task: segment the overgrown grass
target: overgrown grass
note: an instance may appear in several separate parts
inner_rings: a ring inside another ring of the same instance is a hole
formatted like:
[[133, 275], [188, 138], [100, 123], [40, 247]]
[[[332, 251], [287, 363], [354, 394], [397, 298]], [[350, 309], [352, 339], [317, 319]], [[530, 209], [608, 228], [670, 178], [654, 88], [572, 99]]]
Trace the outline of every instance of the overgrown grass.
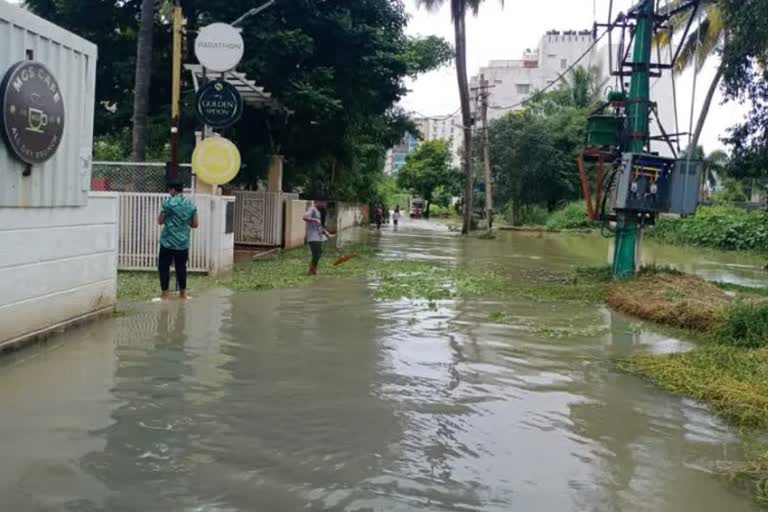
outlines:
[[593, 228], [597, 225], [587, 217], [586, 208], [586, 204], [582, 201], [575, 201], [567, 205], [563, 208], [552, 213], [546, 221], [546, 228], [549, 230], [567, 230]]
[[[328, 248], [320, 267], [320, 276], [307, 276], [308, 252], [304, 249], [289, 250], [270, 259], [252, 261], [236, 265], [231, 276], [218, 279], [201, 276], [190, 276], [188, 287], [191, 294], [213, 287], [224, 287], [236, 290], [266, 290], [284, 288], [297, 288], [309, 286], [319, 279], [367, 277], [371, 280], [375, 297], [379, 299], [421, 299], [431, 301], [470, 296], [497, 295], [509, 292], [509, 284], [507, 279], [493, 272], [450, 267], [423, 261], [381, 259], [370, 247], [363, 245], [352, 245], [339, 250]], [[159, 293], [156, 273], [120, 273], [118, 279], [118, 294], [120, 299], [139, 300], [155, 297]], [[331, 262], [341, 253], [352, 253], [356, 256], [339, 266], [333, 266]]]
[[750, 212], [740, 208], [725, 206], [700, 207], [695, 216], [686, 218], [662, 217], [654, 228], [648, 230], [647, 237], [670, 244], [704, 247], [726, 250], [743, 250], [768, 251], [768, 212], [762, 210]]

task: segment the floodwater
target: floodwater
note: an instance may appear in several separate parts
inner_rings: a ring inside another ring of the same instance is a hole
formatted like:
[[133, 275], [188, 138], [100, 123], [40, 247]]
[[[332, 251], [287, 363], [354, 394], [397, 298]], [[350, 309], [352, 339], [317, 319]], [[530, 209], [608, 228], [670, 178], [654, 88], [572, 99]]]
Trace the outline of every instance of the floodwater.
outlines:
[[[15, 353], [0, 360], [0, 511], [146, 512], [439, 511], [574, 511], [734, 512], [759, 510], [748, 495], [712, 471], [721, 461], [740, 460], [741, 439], [699, 403], [665, 393], [644, 381], [615, 370], [614, 359], [634, 352], [684, 350], [687, 345], [601, 307], [473, 300], [440, 302], [436, 307], [412, 301], [375, 301], [365, 280], [336, 281], [322, 278], [310, 289], [244, 293], [212, 289], [185, 304], [130, 304], [131, 314], [69, 332], [44, 345]], [[605, 261], [609, 246], [600, 239], [505, 233], [496, 240], [462, 240], [451, 236], [443, 226], [413, 222], [372, 236], [387, 258], [429, 258], [453, 264], [492, 267], [523, 279], [532, 274]], [[747, 263], [726, 255], [649, 247], [649, 255], [719, 279], [748, 283], [760, 283], [760, 262]], [[492, 312], [504, 313], [505, 323], [494, 322]]]

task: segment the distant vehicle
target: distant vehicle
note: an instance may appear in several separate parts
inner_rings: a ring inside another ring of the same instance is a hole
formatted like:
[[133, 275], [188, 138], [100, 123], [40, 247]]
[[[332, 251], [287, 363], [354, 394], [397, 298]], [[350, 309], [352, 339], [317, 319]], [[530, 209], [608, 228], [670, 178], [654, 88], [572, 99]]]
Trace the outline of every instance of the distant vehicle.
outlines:
[[412, 198], [410, 201], [410, 218], [421, 218], [424, 205], [424, 201], [419, 198]]

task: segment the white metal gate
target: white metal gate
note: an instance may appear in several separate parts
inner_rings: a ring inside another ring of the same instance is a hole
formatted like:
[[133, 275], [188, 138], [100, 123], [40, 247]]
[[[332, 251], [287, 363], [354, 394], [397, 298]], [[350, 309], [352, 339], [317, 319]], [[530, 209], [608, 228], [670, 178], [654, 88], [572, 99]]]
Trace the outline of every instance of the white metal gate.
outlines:
[[257, 191], [236, 191], [234, 225], [235, 243], [245, 245], [272, 246], [281, 246], [283, 241], [284, 200], [299, 197], [295, 194], [288, 194]]
[[[121, 193], [119, 199], [119, 245], [118, 268], [122, 270], [155, 270], [157, 266], [157, 259], [161, 229], [157, 222], [163, 200], [168, 198], [168, 194], [136, 193]], [[200, 223], [198, 229], [192, 230], [190, 246], [188, 270], [195, 272], [208, 272], [210, 268], [209, 244], [207, 243], [211, 235], [211, 202], [209, 196], [191, 196], [198, 209]]]

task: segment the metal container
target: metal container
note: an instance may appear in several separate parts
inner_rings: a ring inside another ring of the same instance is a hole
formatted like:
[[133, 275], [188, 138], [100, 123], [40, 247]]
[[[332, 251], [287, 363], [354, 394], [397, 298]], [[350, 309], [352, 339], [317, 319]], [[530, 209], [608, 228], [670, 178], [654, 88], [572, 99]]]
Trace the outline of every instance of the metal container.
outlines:
[[623, 122], [623, 118], [610, 115], [595, 115], [588, 118], [587, 133], [587, 146], [598, 147], [603, 147], [620, 146], [619, 136]]
[[29, 166], [21, 162], [11, 151], [4, 138], [0, 138], [0, 207], [37, 207], [78, 206], [86, 204], [90, 184], [97, 49], [95, 45], [21, 8], [0, 1], [0, 76], [4, 76], [11, 67], [19, 61], [34, 60], [45, 65], [58, 83], [64, 106], [64, 127], [61, 142], [55, 154], [43, 164]]

